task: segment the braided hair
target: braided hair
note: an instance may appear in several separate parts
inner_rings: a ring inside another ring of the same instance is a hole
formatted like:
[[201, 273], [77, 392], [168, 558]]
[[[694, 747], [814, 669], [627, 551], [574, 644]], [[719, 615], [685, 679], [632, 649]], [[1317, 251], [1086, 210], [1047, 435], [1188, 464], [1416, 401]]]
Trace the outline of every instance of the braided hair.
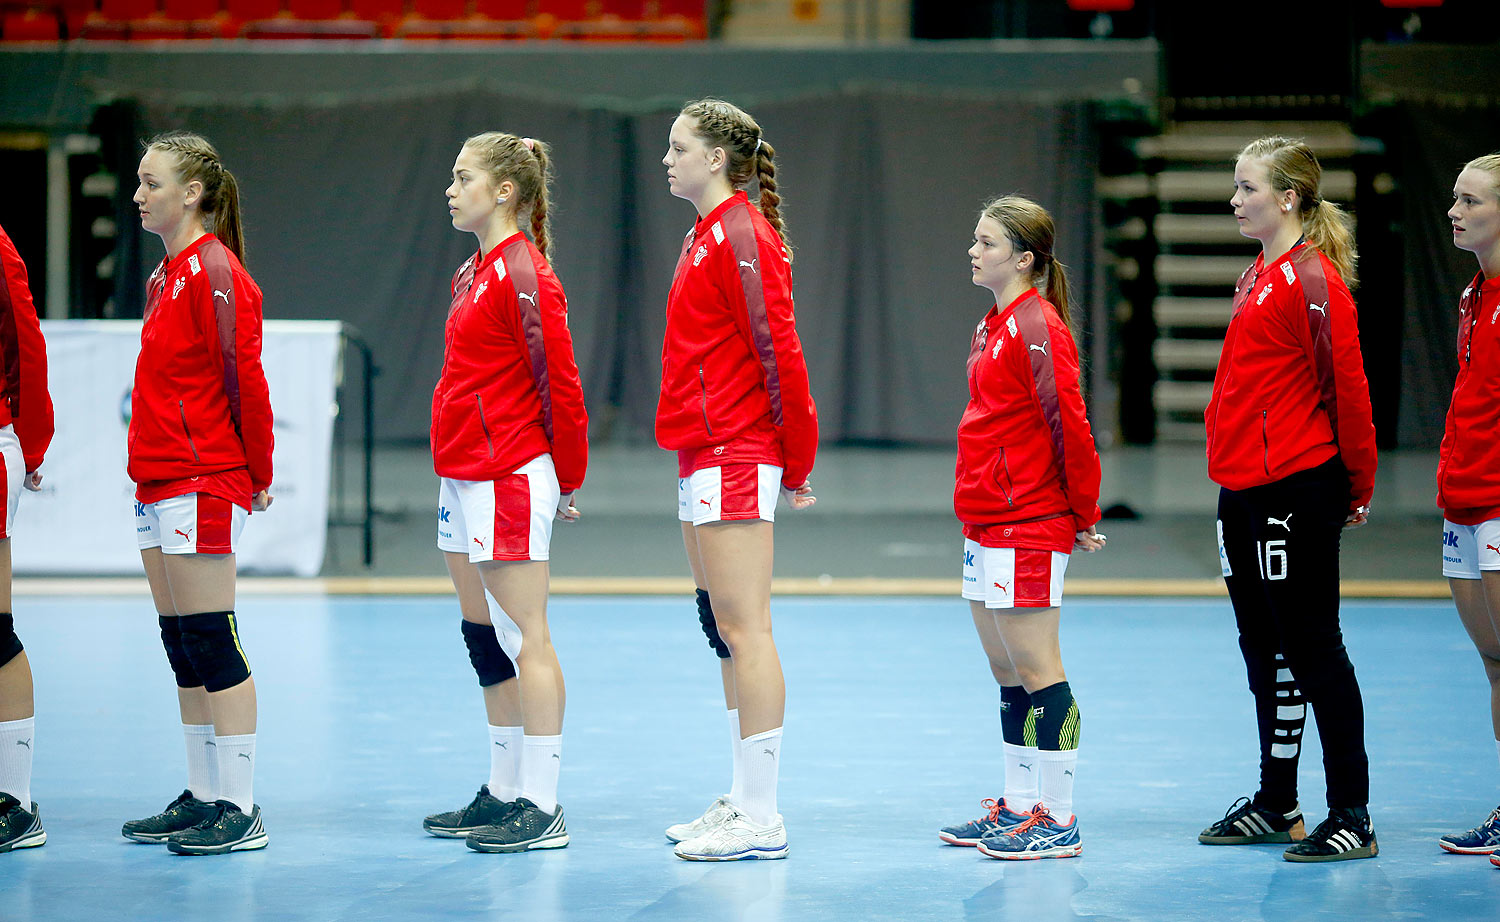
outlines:
[[749, 114], [729, 102], [711, 96], [685, 104], [679, 115], [693, 119], [695, 135], [711, 148], [722, 147], [728, 155], [727, 176], [732, 186], [739, 190], [755, 179], [758, 187], [757, 206], [767, 221], [779, 234], [790, 258], [791, 248], [780, 209], [782, 200], [777, 190], [774, 160], [775, 148], [764, 140], [761, 127]]
[[471, 136], [462, 145], [478, 155], [493, 186], [497, 187], [506, 180], [513, 181], [517, 190], [517, 215], [530, 211], [530, 228], [533, 241], [544, 257], [551, 261], [550, 204], [549, 188], [553, 177], [550, 158], [550, 146], [542, 141], [496, 131]]
[[146, 151], [159, 150], [174, 156], [178, 182], [184, 185], [197, 180], [204, 190], [197, 206], [205, 218], [205, 226], [244, 264], [245, 246], [237, 179], [223, 164], [218, 151], [205, 137], [188, 131], [174, 131], [152, 137], [145, 145]]

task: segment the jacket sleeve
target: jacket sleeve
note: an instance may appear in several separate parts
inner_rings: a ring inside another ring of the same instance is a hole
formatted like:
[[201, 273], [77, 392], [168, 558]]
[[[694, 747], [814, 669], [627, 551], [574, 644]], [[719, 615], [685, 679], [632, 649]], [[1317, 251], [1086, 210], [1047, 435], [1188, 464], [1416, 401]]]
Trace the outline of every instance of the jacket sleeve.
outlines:
[[736, 323], [761, 366], [771, 410], [771, 420], [781, 441], [784, 458], [783, 485], [793, 490], [807, 481], [814, 465], [818, 440], [818, 424], [806, 363], [795, 323], [790, 261], [779, 241], [773, 243], [755, 234], [747, 216], [737, 210], [727, 213], [725, 221], [733, 264], [726, 260], [720, 263], [728, 277], [723, 280]]
[[[1060, 321], [1027, 322], [1025, 315], [1036, 316], [1042, 313], [1040, 308], [1035, 314], [1027, 310], [1021, 321], [1021, 336], [1027, 347], [1024, 354], [1030, 366], [1035, 396], [1044, 422], [1063, 490], [1074, 519], [1074, 531], [1082, 531], [1097, 523], [1101, 517], [1098, 501], [1101, 476], [1100, 464], [1081, 393], [1079, 362], [1072, 334]], [[1042, 349], [1033, 348], [1039, 338]]]
[[[272, 460], [274, 443], [273, 418], [268, 388], [261, 361], [262, 341], [262, 296], [257, 287], [244, 276], [236, 276], [232, 328], [226, 333], [221, 321], [220, 342], [225, 358], [226, 390], [230, 396], [231, 416], [244, 447], [254, 494], [269, 489], [273, 478]], [[232, 367], [238, 386], [231, 389], [229, 374]]]
[[518, 299], [532, 372], [542, 404], [544, 429], [549, 440], [561, 491], [565, 494], [578, 489], [585, 479], [588, 457], [588, 420], [580, 378], [567, 321], [567, 303], [564, 291], [554, 278], [549, 277], [537, 286], [541, 304], [533, 306]]
[[0, 230], [0, 282], [5, 287], [0, 293], [0, 346], [3, 350], [5, 389], [14, 428], [20, 442], [27, 472], [35, 471], [42, 463], [54, 433], [53, 407], [48, 387], [48, 367], [46, 349], [35, 307], [30, 294], [25, 266], [9, 237]]
[[1342, 461], [1349, 473], [1351, 490], [1350, 511], [1369, 505], [1372, 499], [1377, 465], [1376, 437], [1359, 339], [1357, 309], [1347, 287], [1338, 279], [1327, 280], [1320, 257], [1318, 261], [1306, 260], [1297, 267], [1303, 302], [1290, 308], [1303, 313], [1311, 343], [1314, 374]]

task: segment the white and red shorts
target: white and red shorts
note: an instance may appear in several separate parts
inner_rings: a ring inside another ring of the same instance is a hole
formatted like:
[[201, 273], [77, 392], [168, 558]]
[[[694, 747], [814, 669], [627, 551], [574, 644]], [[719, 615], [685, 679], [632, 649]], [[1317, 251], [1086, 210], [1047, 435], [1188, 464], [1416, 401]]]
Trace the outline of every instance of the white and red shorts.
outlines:
[[696, 470], [688, 477], [678, 479], [679, 520], [697, 525], [731, 521], [762, 520], [773, 523], [783, 471], [782, 467], [768, 464], [733, 463]]
[[138, 544], [140, 549], [160, 547], [165, 554], [234, 554], [248, 514], [246, 509], [227, 500], [205, 493], [189, 493], [160, 500], [155, 503], [134, 502]]
[[1473, 526], [1459, 525], [1445, 519], [1443, 525], [1443, 575], [1450, 578], [1467, 579], [1481, 579], [1481, 571], [1500, 571], [1500, 519], [1492, 519]]
[[970, 539], [964, 541], [962, 597], [967, 600], [982, 602], [989, 609], [1058, 607], [1062, 602], [1064, 575], [1069, 559], [1069, 554], [1055, 551], [1018, 548], [985, 547]]
[[15, 517], [26, 474], [24, 458], [19, 440], [14, 431], [13, 425], [8, 424], [0, 428], [0, 455], [3, 455], [3, 467], [0, 467], [0, 476], [5, 477], [3, 493], [5, 504], [3, 519], [3, 533], [0, 533], [0, 538], [8, 538], [12, 535]]
[[475, 481], [440, 478], [438, 525], [438, 547], [445, 552], [464, 553], [473, 564], [488, 561], [549, 561], [552, 529], [561, 494], [551, 454], [542, 454], [531, 460], [511, 474], [495, 480]]

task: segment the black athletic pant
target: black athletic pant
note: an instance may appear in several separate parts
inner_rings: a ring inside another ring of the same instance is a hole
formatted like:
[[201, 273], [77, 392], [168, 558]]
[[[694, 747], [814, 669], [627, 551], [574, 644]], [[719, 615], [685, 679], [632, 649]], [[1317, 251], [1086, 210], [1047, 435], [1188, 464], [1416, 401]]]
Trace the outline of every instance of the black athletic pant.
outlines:
[[1368, 802], [1368, 760], [1364, 746], [1364, 716], [1361, 694], [1339, 627], [1339, 542], [1349, 507], [1349, 479], [1341, 463], [1336, 459], [1270, 484], [1239, 491], [1221, 489], [1218, 516], [1228, 574], [1225, 579], [1235, 613], [1251, 691], [1255, 698], [1261, 757], [1261, 788], [1254, 798], [1259, 805], [1285, 812], [1296, 803], [1296, 774], [1302, 732], [1301, 697], [1312, 706], [1323, 747], [1329, 807], [1364, 807]]

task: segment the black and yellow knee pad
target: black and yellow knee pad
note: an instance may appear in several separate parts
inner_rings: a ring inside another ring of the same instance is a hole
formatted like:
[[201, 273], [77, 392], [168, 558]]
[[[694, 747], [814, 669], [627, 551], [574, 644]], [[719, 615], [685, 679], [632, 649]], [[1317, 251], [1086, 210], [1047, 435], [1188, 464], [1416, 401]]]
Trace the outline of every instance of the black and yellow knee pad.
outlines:
[[233, 611], [221, 611], [178, 616], [182, 646], [196, 675], [208, 692], [222, 691], [238, 685], [250, 677], [251, 672], [239, 639]]

